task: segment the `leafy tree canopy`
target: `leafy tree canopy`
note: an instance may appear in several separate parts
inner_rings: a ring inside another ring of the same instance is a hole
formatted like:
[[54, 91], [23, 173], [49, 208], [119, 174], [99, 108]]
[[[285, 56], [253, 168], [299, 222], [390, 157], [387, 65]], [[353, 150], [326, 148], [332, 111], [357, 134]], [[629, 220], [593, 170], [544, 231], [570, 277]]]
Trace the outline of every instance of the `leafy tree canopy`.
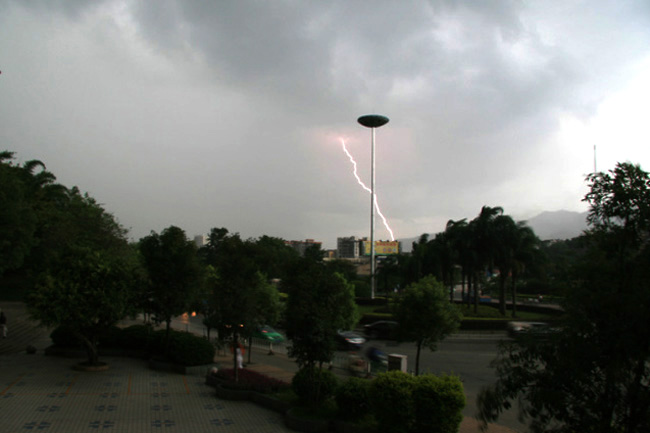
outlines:
[[162, 321], [166, 322], [168, 336], [172, 318], [187, 311], [192, 304], [203, 282], [203, 269], [198, 257], [195, 245], [192, 241], [188, 240], [183, 230], [175, 226], [170, 226], [159, 234], [152, 231], [150, 235], [141, 239], [139, 243], [139, 249], [144, 267], [146, 269], [149, 280], [149, 293], [152, 311]]
[[596, 173], [589, 176], [591, 190], [584, 199], [590, 203], [589, 221], [591, 228], [583, 238], [585, 253], [575, 266], [574, 274], [580, 277], [575, 287], [568, 291], [564, 307], [567, 313], [565, 321], [543, 338], [525, 338], [504, 344], [495, 363], [498, 381], [481, 391], [478, 399], [479, 415], [484, 422], [495, 420], [517, 400], [522, 418], [527, 420], [532, 432], [570, 432], [629, 433], [650, 431], [650, 306], [650, 251], [648, 239], [650, 183], [648, 173], [629, 163], [620, 163], [610, 173]]
[[419, 372], [419, 360], [421, 348], [425, 347], [436, 351], [438, 342], [458, 329], [461, 319], [461, 315], [457, 307], [449, 301], [446, 290], [443, 285], [432, 276], [428, 276], [407, 287], [401, 295], [395, 316], [399, 324], [399, 339], [405, 341], [412, 341], [416, 343], [417, 350], [416, 357], [416, 376]]
[[336, 347], [335, 337], [337, 331], [350, 329], [358, 320], [358, 313], [354, 298], [354, 288], [341, 274], [331, 271], [320, 262], [304, 258], [296, 262], [287, 279], [283, 281], [283, 288], [288, 294], [286, 309], [286, 330], [288, 338], [293, 342], [288, 352], [302, 366], [313, 366], [317, 363], [330, 362]]

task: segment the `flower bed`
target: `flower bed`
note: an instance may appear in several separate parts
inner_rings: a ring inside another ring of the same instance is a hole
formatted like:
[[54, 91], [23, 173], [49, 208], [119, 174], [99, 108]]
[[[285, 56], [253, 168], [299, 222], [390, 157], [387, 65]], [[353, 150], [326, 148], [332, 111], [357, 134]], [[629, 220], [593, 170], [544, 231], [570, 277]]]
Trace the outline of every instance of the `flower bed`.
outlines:
[[214, 373], [209, 373], [221, 382], [221, 386], [233, 389], [239, 389], [253, 391], [263, 393], [267, 393], [276, 392], [284, 388], [288, 388], [289, 384], [281, 380], [273, 378], [257, 372], [245, 369], [242, 369], [238, 371], [239, 380], [235, 382], [234, 369], [221, 369]]

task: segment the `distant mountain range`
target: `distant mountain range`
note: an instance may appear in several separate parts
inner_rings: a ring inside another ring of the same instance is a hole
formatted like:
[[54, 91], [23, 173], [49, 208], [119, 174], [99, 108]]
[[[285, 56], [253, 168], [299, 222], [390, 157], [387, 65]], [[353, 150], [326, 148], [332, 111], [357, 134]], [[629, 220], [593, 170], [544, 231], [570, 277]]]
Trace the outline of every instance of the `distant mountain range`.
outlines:
[[[558, 239], [570, 239], [581, 235], [583, 231], [587, 229], [586, 217], [588, 212], [576, 212], [561, 210], [559, 211], [545, 211], [534, 217], [526, 220], [527, 223], [541, 240]], [[410, 252], [412, 249], [412, 243], [418, 240], [420, 236], [412, 238], [399, 239], [403, 252]], [[435, 238], [435, 234], [430, 234], [429, 239]]]
[[526, 221], [541, 240], [558, 239], [570, 239], [581, 235], [583, 231], [587, 229], [587, 224], [586, 220], [588, 212], [574, 212], [562, 210], [551, 212], [546, 211]]

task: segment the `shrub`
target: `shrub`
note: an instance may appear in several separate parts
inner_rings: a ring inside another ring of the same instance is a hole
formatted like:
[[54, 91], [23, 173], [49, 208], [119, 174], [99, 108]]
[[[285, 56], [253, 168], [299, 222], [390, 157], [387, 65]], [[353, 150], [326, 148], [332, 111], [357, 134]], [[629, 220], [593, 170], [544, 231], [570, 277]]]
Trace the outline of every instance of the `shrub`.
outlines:
[[174, 363], [185, 366], [193, 366], [214, 363], [215, 350], [214, 346], [204, 338], [188, 333], [175, 331], [171, 331], [168, 350], [168, 358]]
[[122, 330], [121, 337], [121, 347], [128, 349], [138, 349], [146, 351], [150, 348], [153, 331], [151, 325], [132, 325]]
[[399, 432], [407, 432], [411, 428], [413, 417], [413, 405], [412, 392], [416, 378], [400, 371], [390, 371], [385, 373], [381, 373], [377, 375], [376, 379], [371, 382], [370, 389], [370, 397], [372, 412], [384, 431]]
[[70, 327], [65, 325], [61, 325], [53, 330], [50, 335], [50, 337], [54, 345], [64, 347], [72, 347], [76, 348], [82, 345], [81, 340], [75, 335]]
[[301, 400], [307, 404], [317, 404], [321, 403], [332, 396], [336, 391], [338, 384], [338, 380], [334, 374], [330, 371], [312, 367], [304, 367], [295, 374], [291, 384], [292, 388]]
[[462, 384], [458, 376], [447, 376], [423, 375], [416, 378], [412, 393], [414, 412], [413, 432], [420, 433], [456, 433], [463, 418], [462, 411], [466, 403]]
[[116, 326], [113, 326], [101, 331], [98, 336], [98, 342], [100, 347], [108, 347], [112, 348], [121, 347], [122, 333], [122, 329]]
[[338, 387], [335, 397], [339, 413], [344, 419], [352, 420], [361, 418], [370, 412], [370, 405], [369, 401], [370, 393], [370, 381], [361, 378], [351, 377]]
[[[281, 380], [270, 377], [254, 371], [244, 369], [240, 369], [238, 373], [239, 380], [236, 387], [264, 393], [275, 392], [288, 388], [289, 384]], [[219, 379], [234, 383], [234, 371], [231, 367], [230, 369], [219, 369], [215, 375]]]
[[[74, 333], [71, 327], [67, 325], [61, 325], [53, 330], [50, 337], [55, 345], [62, 347], [77, 348], [83, 345], [83, 342]], [[121, 329], [117, 327], [113, 326], [101, 331], [97, 336], [97, 340], [99, 347], [117, 347], [120, 345]]]

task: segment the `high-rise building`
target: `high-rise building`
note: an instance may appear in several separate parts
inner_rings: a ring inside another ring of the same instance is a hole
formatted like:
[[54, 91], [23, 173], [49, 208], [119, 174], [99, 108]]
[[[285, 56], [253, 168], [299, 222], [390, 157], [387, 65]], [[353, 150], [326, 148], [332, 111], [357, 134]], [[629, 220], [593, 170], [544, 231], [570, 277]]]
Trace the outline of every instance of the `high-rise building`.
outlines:
[[201, 248], [203, 246], [207, 244], [207, 236], [203, 235], [198, 235], [194, 236], [194, 242], [197, 247], [197, 248]]
[[358, 258], [360, 255], [360, 244], [361, 238], [354, 236], [348, 237], [341, 237], [337, 238], [337, 250], [339, 258]]

